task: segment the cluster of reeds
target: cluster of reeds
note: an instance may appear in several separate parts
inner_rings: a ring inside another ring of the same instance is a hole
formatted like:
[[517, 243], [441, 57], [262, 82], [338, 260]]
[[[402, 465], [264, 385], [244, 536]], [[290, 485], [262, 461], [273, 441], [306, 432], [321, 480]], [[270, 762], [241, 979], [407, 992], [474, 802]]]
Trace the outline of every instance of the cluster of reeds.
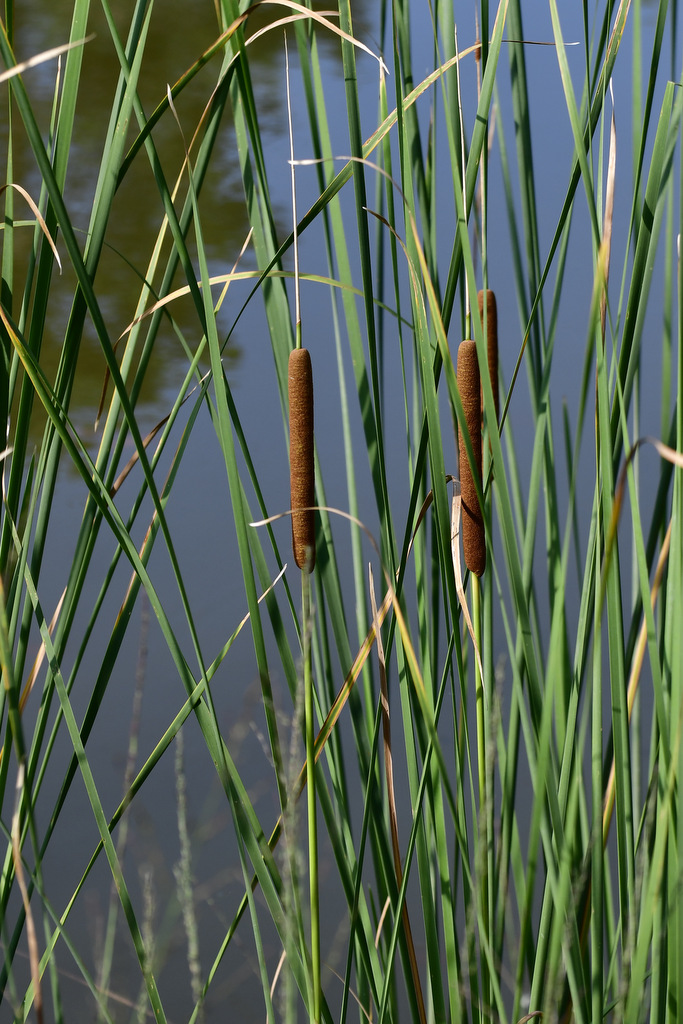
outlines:
[[[683, 195], [680, 3], [607, 3], [534, 5], [532, 31], [521, 0], [476, 1], [478, 28], [454, 24], [462, 6], [439, 0], [337, 0], [335, 14], [284, 0], [272, 23], [251, 20], [265, 6], [234, 0], [195, 0], [190, 19], [208, 11], [213, 33], [183, 52], [186, 73], [157, 79], [149, 42], [160, 12], [186, 42], [177, 2], [98, 3], [98, 36], [117, 77], [101, 115], [100, 162], [87, 190], [80, 155], [90, 0], [51, 5], [49, 19], [7, 0], [0, 18], [2, 130], [7, 187], [0, 187], [0, 407], [2, 478], [0, 534], [0, 816], [6, 845], [0, 879], [0, 1020], [52, 1019], [151, 1019], [339, 1022], [517, 1024], [521, 1020], [670, 1024], [683, 1004], [680, 780], [683, 769], [683, 637], [678, 618], [683, 581], [683, 319], [676, 245]], [[282, 21], [298, 55], [297, 151], [307, 163], [307, 212], [284, 237], [278, 212], [287, 204], [281, 147], [268, 148], [260, 112], [277, 110]], [[140, 708], [119, 806], [110, 806], [109, 743], [130, 677], [131, 629], [144, 597], [151, 618], [147, 678], [164, 682]], [[298, 240], [311, 320], [327, 318], [315, 358], [335, 436], [318, 429], [314, 459], [312, 366], [293, 307], [289, 260]], [[453, 571], [446, 409], [457, 410], [463, 547], [470, 576], [474, 668], [463, 638], [468, 605]], [[205, 190], [228, 172], [242, 175], [243, 235], [209, 242]], [[625, 206], [615, 210], [616, 134], [609, 103], [613, 81], [624, 124], [631, 107], [633, 184]], [[530, 60], [552, 99], [563, 146], [540, 145], [526, 79]], [[130, 217], [122, 191], [142, 188], [157, 219], [143, 247], [134, 222], [123, 255], [115, 226]], [[157, 813], [175, 748], [186, 785], [168, 788], [172, 839], [159, 827], [150, 856], [141, 826]], [[79, 928], [95, 886], [117, 901], [101, 949]], [[284, 494], [268, 488], [286, 460], [289, 419], [291, 541], [303, 602], [292, 600]], [[14, 55], [39, 30], [58, 25], [39, 83]], [[177, 861], [180, 834], [181, 869], [153, 915], [144, 867]], [[489, 291], [468, 307], [480, 279], [496, 283], [507, 343], [498, 372], [496, 300]], [[386, 592], [378, 609], [367, 568], [368, 532], [375, 538]], [[111, 300], [123, 265], [136, 281], [122, 314]], [[374, 33], [390, 64], [366, 90]], [[225, 340], [248, 337], [236, 389]], [[83, 381], [83, 356], [94, 335], [100, 386]], [[308, 849], [292, 824], [297, 800], [308, 803]], [[171, 328], [174, 374], [154, 377]], [[103, 394], [102, 408], [78, 408], [78, 390]], [[514, 415], [500, 423], [499, 375]], [[421, 75], [412, 58], [433, 52], [439, 61]], [[304, 731], [306, 751], [293, 771], [282, 750], [300, 749]], [[28, 164], [41, 178], [32, 195], [20, 177]], [[52, 69], [54, 89], [46, 110], [36, 109]], [[198, 794], [210, 794], [211, 828], [202, 817]], [[447, 338], [464, 338], [454, 368]], [[332, 480], [341, 518], [324, 501]], [[658, 395], [650, 389], [661, 337]], [[158, 89], [149, 115], [139, 97]], [[141, 409], [150, 389], [163, 407]]]

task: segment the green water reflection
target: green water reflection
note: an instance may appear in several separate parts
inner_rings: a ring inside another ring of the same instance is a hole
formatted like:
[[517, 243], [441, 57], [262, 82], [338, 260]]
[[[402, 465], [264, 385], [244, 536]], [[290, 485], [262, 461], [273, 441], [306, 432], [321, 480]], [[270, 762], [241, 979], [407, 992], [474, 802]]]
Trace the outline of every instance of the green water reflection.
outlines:
[[[165, 212], [144, 148], [140, 150], [117, 191], [96, 280], [96, 291], [113, 341], [134, 319], [143, 277]], [[99, 4], [91, 5], [87, 31], [95, 36], [84, 47], [82, 77], [64, 197], [73, 222], [85, 239], [104, 142], [120, 70], [109, 27]], [[165, 0], [153, 9], [138, 91], [147, 116], [165, 96], [167, 84], [173, 84], [213, 44], [220, 30], [213, 0], [189, 5], [179, 0]], [[228, 105], [202, 190], [200, 208], [205, 246], [213, 275], [231, 270], [249, 230], [232, 121]], [[249, 50], [250, 66], [265, 153], [283, 136], [286, 125], [282, 31], [264, 33]], [[69, 40], [72, 4], [69, 0], [35, 0], [17, 6], [15, 17], [15, 53], [20, 60]], [[138, 403], [138, 413], [148, 426], [168, 411], [170, 396], [185, 372], [188, 359], [170, 325], [164, 325], [156, 342], [154, 362], [146, 375]], [[93, 327], [87, 320], [70, 414], [76, 426], [87, 435], [92, 426], [103, 383], [105, 363]], [[49, 323], [42, 343], [41, 364], [50, 381], [54, 377], [75, 288], [75, 277], [67, 265], [61, 278], [52, 282]], [[191, 138], [213, 93], [222, 60], [220, 50], [177, 98], [176, 107], [185, 138]], [[47, 139], [59, 65], [53, 60], [27, 71], [24, 79], [40, 129]], [[183, 165], [184, 144], [173, 116], [168, 111], [153, 130], [153, 140], [167, 183], [175, 183]], [[30, 148], [17, 145], [19, 118], [15, 119], [15, 178], [38, 200], [41, 180]], [[231, 334], [236, 310], [225, 311], [218, 320], [224, 336], [231, 335], [225, 354], [229, 368], [240, 362], [240, 326]], [[173, 302], [172, 314], [193, 345], [197, 343], [197, 318], [190, 299]], [[287, 176], [275, 174], [275, 217], [285, 234], [290, 218], [288, 191], [276, 182]], [[129, 2], [113, 4], [117, 28], [124, 43], [135, 5]], [[321, 33], [322, 53], [338, 58], [338, 41]], [[265, 26], [265, 16], [260, 11], [249, 20], [248, 35]], [[16, 241], [19, 252], [30, 245], [32, 233], [28, 226]], [[7, 121], [3, 117], [0, 127], [3, 150], [7, 140]], [[244, 269], [255, 266], [248, 250], [240, 264]], [[17, 217], [28, 216], [23, 201], [17, 200]], [[37, 413], [35, 430], [42, 429], [43, 417]], [[362, 12], [358, 11], [359, 31], [364, 32]], [[137, 134], [133, 125], [128, 136], [131, 144]], [[21, 284], [21, 262], [14, 279]], [[269, 20], [283, 13], [270, 10]], [[176, 287], [186, 283], [178, 273]]]

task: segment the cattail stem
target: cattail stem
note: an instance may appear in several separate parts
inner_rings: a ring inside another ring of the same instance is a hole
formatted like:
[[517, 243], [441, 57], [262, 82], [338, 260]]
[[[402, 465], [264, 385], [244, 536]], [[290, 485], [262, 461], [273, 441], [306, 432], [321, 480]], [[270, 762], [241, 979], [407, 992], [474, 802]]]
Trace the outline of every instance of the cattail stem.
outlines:
[[[482, 919], [487, 940], [490, 940], [492, 932], [491, 911], [492, 903], [490, 889], [492, 874], [489, 862], [489, 852], [493, 845], [492, 833], [489, 829], [490, 815], [491, 810], [487, 784], [487, 726], [486, 703], [482, 676], [475, 660], [475, 688], [479, 805], [479, 844], [478, 865]], [[481, 595], [480, 582], [477, 576], [472, 577], [472, 617], [477, 644], [481, 650]], [[491, 999], [491, 982], [488, 961], [482, 958], [482, 991], [486, 999]]]
[[311, 589], [311, 575], [307, 572], [302, 572], [302, 623], [304, 679], [304, 727], [305, 731], [308, 835], [309, 894], [310, 910], [312, 995], [310, 1011], [310, 1024], [319, 1024], [321, 1017], [322, 996], [321, 975], [320, 919], [317, 829], [317, 805], [315, 771], [315, 718], [311, 642], [312, 614]]
[[[486, 331], [489, 376], [493, 393], [496, 419], [497, 424], [499, 420], [498, 356], [497, 304], [494, 292], [489, 289], [485, 292], [481, 290], [478, 293], [478, 303], [480, 319]], [[484, 306], [487, 313], [484, 318]]]
[[290, 486], [292, 517], [292, 543], [294, 559], [299, 569], [311, 573], [315, 564], [315, 525], [313, 507], [315, 500], [313, 388], [311, 360], [307, 349], [297, 348], [290, 353], [288, 368], [288, 381], [290, 428]]
[[457, 381], [465, 415], [465, 424], [460, 424], [459, 437], [459, 462], [462, 504], [462, 531], [465, 562], [469, 570], [477, 576], [481, 576], [486, 566], [486, 552], [484, 524], [472, 468], [468, 459], [465, 430], [469, 436], [480, 487], [482, 462], [480, 378], [475, 341], [465, 340], [459, 346], [457, 360]]

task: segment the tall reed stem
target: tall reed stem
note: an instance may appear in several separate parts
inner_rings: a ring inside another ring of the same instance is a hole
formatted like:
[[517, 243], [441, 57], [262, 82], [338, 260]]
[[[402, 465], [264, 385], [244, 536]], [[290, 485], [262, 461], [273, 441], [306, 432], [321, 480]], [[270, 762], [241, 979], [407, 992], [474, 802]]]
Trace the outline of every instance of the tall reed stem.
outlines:
[[315, 772], [315, 716], [313, 692], [311, 637], [312, 622], [311, 575], [305, 569], [301, 571], [304, 681], [304, 699], [308, 827], [308, 844], [311, 944], [311, 960], [313, 997], [310, 1017], [312, 1024], [320, 1024], [322, 993], [321, 988], [320, 927], [318, 875], [317, 818]]
[[[487, 783], [487, 740], [486, 705], [483, 679], [479, 667], [478, 659], [475, 659], [475, 687], [479, 804], [479, 858], [481, 913], [485, 939], [488, 944], [492, 934], [490, 918], [491, 906], [489, 895], [489, 852], [492, 838], [489, 826], [489, 799]], [[480, 579], [472, 572], [471, 577], [472, 601], [472, 616], [477, 647], [481, 650], [482, 624], [481, 589]], [[493, 1004], [487, 956], [483, 956], [481, 963], [482, 1000], [481, 1005], [481, 1020], [486, 1017], [487, 1011]]]

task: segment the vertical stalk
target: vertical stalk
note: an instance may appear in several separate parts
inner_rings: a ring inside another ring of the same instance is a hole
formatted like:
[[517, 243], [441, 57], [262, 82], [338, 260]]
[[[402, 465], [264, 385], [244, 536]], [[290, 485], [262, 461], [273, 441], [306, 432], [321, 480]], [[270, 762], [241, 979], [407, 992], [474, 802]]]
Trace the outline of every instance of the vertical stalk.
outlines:
[[304, 678], [304, 697], [308, 828], [308, 845], [312, 981], [312, 1002], [309, 1015], [312, 1024], [319, 1024], [321, 1015], [320, 920], [319, 915], [318, 880], [317, 820], [315, 774], [315, 719], [313, 691], [311, 636], [312, 613], [311, 596], [311, 577], [307, 569], [301, 571]]
[[292, 513], [292, 549], [297, 566], [301, 569], [302, 611], [302, 635], [308, 826], [308, 843], [312, 989], [309, 999], [309, 1017], [312, 1024], [319, 1024], [321, 1015], [320, 931], [319, 913], [316, 797], [315, 776], [315, 730], [311, 647], [312, 613], [310, 576], [315, 564], [315, 527], [313, 507], [315, 500], [313, 386], [311, 359], [308, 351], [302, 347], [302, 337], [294, 148], [288, 50], [285, 32], [286, 83], [291, 175], [295, 285], [295, 301], [296, 343], [288, 362], [288, 390], [290, 421], [290, 497]]
[[[486, 724], [486, 713], [483, 680], [479, 667], [478, 659], [475, 659], [475, 687], [479, 799], [479, 840], [484, 846], [479, 858], [481, 913], [485, 943], [487, 947], [492, 933], [490, 926], [489, 867], [490, 832], [489, 827], [489, 803], [487, 789]], [[481, 650], [482, 624], [481, 589], [479, 577], [472, 573], [472, 616], [477, 647]], [[482, 948], [481, 963], [482, 995], [480, 1014], [482, 1020], [488, 1015], [493, 1004], [487, 952]]]

